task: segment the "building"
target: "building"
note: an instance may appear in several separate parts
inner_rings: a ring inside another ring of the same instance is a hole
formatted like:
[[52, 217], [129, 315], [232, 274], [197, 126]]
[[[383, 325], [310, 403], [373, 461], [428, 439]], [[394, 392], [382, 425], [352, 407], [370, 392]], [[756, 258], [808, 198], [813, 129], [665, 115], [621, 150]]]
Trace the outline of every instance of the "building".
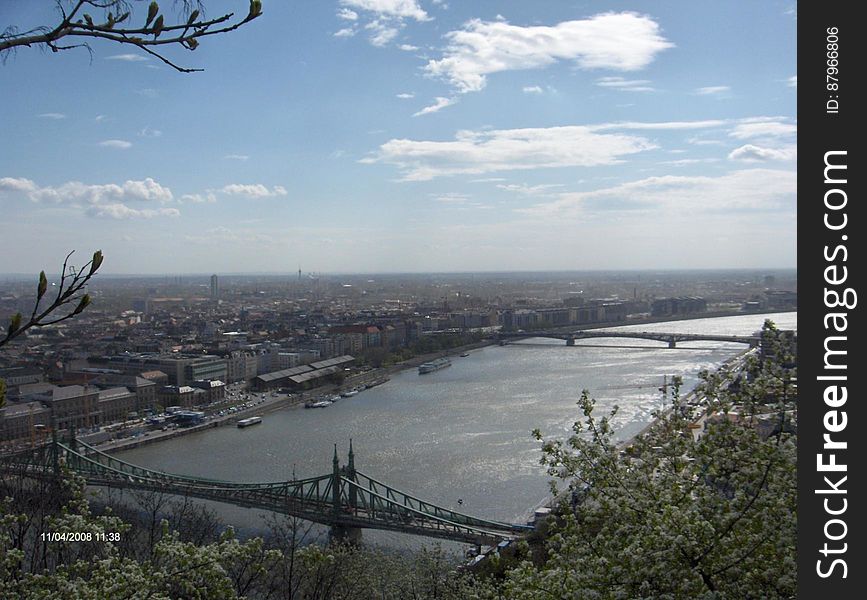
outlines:
[[765, 292], [765, 305], [767, 309], [788, 310], [793, 310], [797, 308], [797, 293], [792, 291], [776, 290], [769, 290]]
[[203, 379], [218, 379], [224, 382], [227, 378], [227, 360], [219, 356], [173, 353], [171, 354], [125, 354], [89, 359], [89, 362], [99, 366], [106, 366], [113, 369], [117, 369], [128, 374], [141, 375], [149, 371], [161, 371], [167, 375], [169, 383], [173, 385], [187, 385], [193, 381]]
[[231, 351], [226, 359], [227, 365], [227, 382], [232, 383], [251, 380], [258, 374], [258, 363], [256, 355], [253, 353], [239, 350]]
[[321, 384], [327, 377], [336, 375], [354, 362], [355, 358], [349, 354], [292, 368], [259, 375], [252, 380], [252, 386], [255, 391], [263, 391], [285, 387], [293, 389], [307, 389]]
[[707, 308], [707, 303], [704, 298], [696, 297], [679, 297], [665, 298], [654, 300], [651, 306], [651, 316], [672, 316], [685, 315], [706, 312]]
[[57, 430], [64, 430], [72, 428], [85, 429], [101, 425], [103, 421], [100, 409], [98, 388], [87, 386], [74, 385], [62, 387], [56, 386], [48, 392], [39, 396], [39, 400], [48, 407], [52, 414]]
[[34, 367], [23, 366], [4, 368], [0, 369], [0, 379], [5, 381], [8, 389], [21, 385], [26, 384], [44, 382], [44, 376], [42, 370]]
[[125, 421], [125, 420], [139, 415], [136, 409], [136, 394], [125, 387], [115, 387], [99, 391], [98, 396], [98, 404], [101, 420], [101, 424]]
[[312, 367], [308, 365], [302, 365], [297, 367], [275, 371], [273, 372], [260, 374], [253, 378], [251, 384], [254, 391], [266, 391], [283, 387], [288, 387], [291, 383], [290, 378], [297, 375], [313, 371]]
[[219, 282], [217, 274], [213, 274], [210, 278], [210, 296], [213, 301], [217, 301], [219, 298]]
[[48, 431], [50, 420], [50, 410], [40, 402], [33, 401], [17, 404], [8, 404], [0, 410], [0, 442], [6, 442], [20, 440], [30, 440], [36, 442]]
[[159, 406], [163, 409], [170, 406], [178, 406], [188, 408], [205, 403], [204, 399], [207, 395], [205, 391], [200, 389], [189, 386], [182, 386], [168, 385], [162, 387], [157, 390], [157, 401]]
[[221, 402], [225, 399], [226, 391], [226, 386], [224, 382], [217, 380], [200, 380], [192, 383], [192, 387], [202, 390], [206, 393], [204, 401], [205, 404], [209, 404], [217, 402]]

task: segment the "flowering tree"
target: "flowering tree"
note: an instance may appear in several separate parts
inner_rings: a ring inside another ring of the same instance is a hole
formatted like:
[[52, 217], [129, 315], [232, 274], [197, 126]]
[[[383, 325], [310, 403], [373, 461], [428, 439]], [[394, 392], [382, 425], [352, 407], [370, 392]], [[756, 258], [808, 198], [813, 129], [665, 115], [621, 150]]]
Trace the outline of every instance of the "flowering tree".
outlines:
[[[579, 402], [583, 415], [569, 440], [543, 440], [543, 460], [551, 474], [569, 482], [567, 498], [552, 523], [543, 558], [535, 564], [527, 560], [508, 573], [502, 592], [509, 598], [532, 600], [547, 598], [793, 598], [796, 590], [796, 458], [794, 409], [795, 369], [783, 335], [767, 322], [763, 332], [765, 355], [751, 358], [746, 376], [732, 383], [725, 374], [703, 374], [704, 405], [688, 406], [675, 388], [671, 407], [650, 431], [623, 450], [612, 441], [611, 415], [597, 419], [593, 401], [585, 391]], [[704, 420], [704, 434], [695, 440], [690, 425]]]

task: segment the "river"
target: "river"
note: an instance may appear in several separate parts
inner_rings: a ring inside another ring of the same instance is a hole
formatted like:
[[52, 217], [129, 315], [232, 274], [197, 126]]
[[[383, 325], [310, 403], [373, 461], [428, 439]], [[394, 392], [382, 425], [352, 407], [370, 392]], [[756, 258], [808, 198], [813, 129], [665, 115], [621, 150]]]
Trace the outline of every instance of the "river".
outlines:
[[[322, 409], [287, 408], [266, 415], [262, 424], [247, 428], [221, 427], [118, 453], [128, 462], [175, 473], [238, 481], [277, 481], [329, 473], [335, 442], [343, 464], [352, 437], [358, 470], [420, 498], [479, 517], [523, 523], [548, 495], [548, 476], [539, 464], [540, 449], [529, 433], [538, 426], [546, 436], [566, 437], [579, 414], [576, 403], [582, 389], [589, 389], [601, 414], [617, 404], [620, 408], [617, 424], [621, 437], [639, 431], [661, 405], [660, 387], [664, 376], [682, 375], [685, 391], [694, 387], [700, 369], [712, 369], [744, 349], [743, 343], [689, 342], [672, 349], [659, 342], [621, 339], [580, 340], [571, 348], [559, 340], [535, 339], [503, 346], [489, 346], [452, 359], [452, 366], [423, 376], [414, 369], [400, 372], [386, 383]], [[616, 327], [622, 330], [741, 335], [754, 333], [768, 317], [782, 329], [796, 329], [796, 312], [767, 315], [750, 315]], [[244, 531], [255, 531], [263, 526], [260, 512], [212, 503], [224, 520]], [[399, 533], [365, 532], [365, 538], [392, 546], [416, 545]]]

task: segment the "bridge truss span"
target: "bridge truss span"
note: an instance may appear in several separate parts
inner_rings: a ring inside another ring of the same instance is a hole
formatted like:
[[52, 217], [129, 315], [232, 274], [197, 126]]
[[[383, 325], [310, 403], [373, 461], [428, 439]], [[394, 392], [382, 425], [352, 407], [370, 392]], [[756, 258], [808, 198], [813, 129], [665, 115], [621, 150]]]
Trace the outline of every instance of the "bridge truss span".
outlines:
[[168, 473], [142, 467], [123, 461], [75, 438], [67, 442], [54, 441], [39, 447], [0, 458], [0, 471], [31, 477], [59, 477], [66, 470], [84, 478], [88, 485], [124, 489], [138, 489], [192, 497], [281, 513], [329, 526], [333, 531], [388, 530], [475, 544], [492, 544], [527, 532], [533, 527], [483, 519], [460, 513], [417, 498], [355, 470], [351, 443], [348, 465], [340, 467], [335, 449], [331, 473], [303, 479], [269, 482], [235, 482]]
[[675, 348], [678, 342], [703, 341], [712, 341], [748, 344], [751, 347], [757, 347], [762, 339], [757, 335], [740, 336], [730, 335], [675, 333], [644, 331], [579, 330], [575, 331], [551, 330], [537, 330], [535, 331], [501, 332], [498, 335], [502, 343], [512, 339], [524, 339], [536, 337], [549, 338], [565, 340], [568, 346], [575, 345], [575, 340], [586, 339], [615, 338], [642, 339], [667, 343], [669, 348]]

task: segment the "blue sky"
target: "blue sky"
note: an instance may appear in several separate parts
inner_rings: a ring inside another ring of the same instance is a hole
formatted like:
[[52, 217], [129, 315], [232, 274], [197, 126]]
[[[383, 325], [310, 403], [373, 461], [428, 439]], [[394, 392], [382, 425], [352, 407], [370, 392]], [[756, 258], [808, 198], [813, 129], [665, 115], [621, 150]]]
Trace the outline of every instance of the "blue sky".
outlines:
[[[183, 66], [206, 69], [203, 73], [181, 74], [131, 48], [95, 42], [91, 49], [55, 53], [23, 48], [0, 65], [0, 140], [1, 273], [52, 270], [70, 249], [86, 256], [99, 247], [106, 253], [105, 273], [272, 272], [374, 272], [786, 267], [795, 266], [796, 13], [793, 1], [678, 2], [354, 0], [264, 1], [264, 15], [229, 35], [205, 39], [195, 52], [172, 48], [166, 55]], [[21, 29], [57, 21], [52, 2], [0, 3], [0, 30], [13, 23]], [[247, 11], [247, 1], [206, 2], [208, 16]], [[143, 20], [146, 3], [136, 2], [133, 20]]]

